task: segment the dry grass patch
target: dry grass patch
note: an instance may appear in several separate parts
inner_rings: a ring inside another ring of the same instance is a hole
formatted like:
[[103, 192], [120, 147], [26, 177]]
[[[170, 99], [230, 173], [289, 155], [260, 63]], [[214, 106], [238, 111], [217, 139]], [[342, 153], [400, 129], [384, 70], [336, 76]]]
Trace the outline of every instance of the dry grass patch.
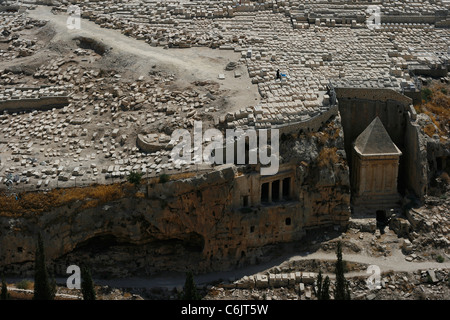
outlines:
[[317, 159], [317, 163], [320, 168], [325, 167], [331, 164], [334, 164], [339, 162], [339, 158], [337, 154], [337, 149], [336, 147], [330, 148], [326, 148], [326, 147], [321, 150]]
[[438, 134], [441, 138], [444, 136], [448, 136], [449, 132], [450, 114], [450, 98], [449, 94], [450, 90], [450, 86], [439, 83], [434, 83], [428, 88], [424, 88], [422, 91], [427, 93], [422, 101], [422, 105], [416, 105], [415, 108], [417, 113], [423, 113], [429, 116], [435, 127], [431, 123], [424, 127], [424, 132], [431, 137], [435, 134]]
[[76, 188], [56, 189], [46, 192], [31, 192], [20, 194], [17, 200], [15, 196], [0, 195], [0, 216], [8, 216], [10, 217], [21, 216], [25, 214], [40, 214], [50, 210], [55, 207], [58, 207], [78, 201], [84, 202], [80, 209], [85, 209], [95, 207], [107, 202], [119, 199], [125, 196], [125, 191], [126, 187], [119, 184], [112, 184], [110, 185], [96, 185], [82, 188], [80, 187]]

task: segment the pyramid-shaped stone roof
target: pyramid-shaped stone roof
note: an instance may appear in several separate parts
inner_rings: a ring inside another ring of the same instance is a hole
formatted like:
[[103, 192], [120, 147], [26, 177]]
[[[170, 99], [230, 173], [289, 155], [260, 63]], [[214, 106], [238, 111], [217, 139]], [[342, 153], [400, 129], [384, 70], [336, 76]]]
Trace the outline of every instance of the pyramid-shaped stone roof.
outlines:
[[393, 142], [378, 116], [377, 116], [361, 134], [357, 138], [355, 141], [355, 149], [363, 155], [376, 154], [401, 154], [401, 152]]

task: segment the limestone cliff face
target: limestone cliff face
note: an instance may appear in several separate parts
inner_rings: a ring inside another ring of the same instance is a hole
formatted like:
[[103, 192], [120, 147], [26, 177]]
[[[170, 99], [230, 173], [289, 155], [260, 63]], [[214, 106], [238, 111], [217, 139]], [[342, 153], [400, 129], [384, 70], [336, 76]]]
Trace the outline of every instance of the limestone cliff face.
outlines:
[[[82, 209], [83, 200], [34, 216], [26, 215], [18, 218], [0, 217], [0, 271], [9, 274], [32, 275], [35, 246], [38, 232], [42, 233], [48, 259], [52, 262], [56, 274], [65, 275], [66, 267], [72, 264], [88, 263], [96, 275], [104, 277], [120, 277], [152, 274], [162, 271], [181, 271], [192, 270], [196, 273], [218, 270], [227, 270], [244, 263], [258, 263], [273, 244], [301, 239], [307, 229], [331, 224], [346, 225], [350, 214], [349, 206], [350, 198], [348, 168], [343, 157], [343, 139], [337, 134], [335, 139], [322, 145], [313, 138], [305, 140], [301, 137], [283, 144], [293, 143], [298, 147], [305, 146], [309, 157], [305, 162], [297, 151], [290, 154], [298, 159], [283, 158], [285, 162], [290, 162], [294, 168], [294, 192], [291, 200], [268, 204], [252, 203], [250, 207], [243, 208], [238, 205], [241, 191], [241, 180], [246, 177], [233, 166], [225, 166], [216, 171], [193, 178], [159, 183], [140, 188], [146, 197], [125, 197], [94, 208]], [[339, 161], [319, 161], [324, 149], [338, 152], [332, 158]], [[252, 181], [257, 185], [259, 176], [255, 176]]]
[[448, 158], [450, 155], [450, 142], [447, 137], [443, 138], [436, 134], [432, 137], [428, 136], [424, 129], [429, 126], [435, 127], [437, 132], [437, 128], [429, 116], [423, 113], [417, 114], [417, 121], [407, 127], [406, 133], [408, 138], [409, 145], [414, 152], [409, 152], [409, 160], [413, 163], [409, 167], [416, 167], [416, 170], [410, 170], [406, 177], [412, 181], [408, 183], [416, 188], [412, 188], [423, 202], [425, 194], [432, 194], [439, 193], [445, 189], [445, 184], [440, 186], [436, 180], [443, 172], [450, 173]]
[[303, 211], [306, 218], [304, 228], [313, 227], [330, 224], [346, 225], [350, 214], [350, 189], [349, 170], [345, 154], [343, 133], [340, 116], [338, 115], [331, 120], [328, 124], [324, 126], [320, 132], [312, 134], [302, 134], [298, 136], [293, 143], [287, 143], [283, 147], [291, 151], [284, 151], [285, 157], [291, 160], [296, 158], [300, 163], [297, 170], [296, 182], [298, 187], [299, 199], [303, 204]]

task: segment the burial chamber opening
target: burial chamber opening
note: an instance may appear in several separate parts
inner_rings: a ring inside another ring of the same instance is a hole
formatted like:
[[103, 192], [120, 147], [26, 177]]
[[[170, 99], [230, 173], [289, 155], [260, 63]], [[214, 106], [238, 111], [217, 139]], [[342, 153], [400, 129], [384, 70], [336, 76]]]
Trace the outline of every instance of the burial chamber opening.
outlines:
[[137, 243], [125, 238], [110, 234], [96, 235], [88, 239], [81, 241], [70, 251], [60, 256], [54, 258], [52, 262], [52, 269], [60, 276], [64, 276], [68, 265], [74, 265], [81, 266], [85, 265], [89, 267], [93, 275], [103, 279], [142, 275], [149, 275], [165, 271], [185, 271], [186, 266], [200, 267], [204, 258], [203, 253], [205, 245], [205, 241], [203, 236], [195, 232], [176, 235], [172, 238], [162, 239], [156, 239], [155, 237], [144, 239]]

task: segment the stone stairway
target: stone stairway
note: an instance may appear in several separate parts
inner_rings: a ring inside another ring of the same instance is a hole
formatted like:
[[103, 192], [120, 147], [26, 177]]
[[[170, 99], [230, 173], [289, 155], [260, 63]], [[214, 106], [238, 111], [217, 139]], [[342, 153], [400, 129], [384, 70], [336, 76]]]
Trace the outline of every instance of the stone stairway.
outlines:
[[373, 218], [375, 215], [378, 210], [382, 210], [386, 212], [386, 213], [392, 210], [396, 211], [401, 209], [401, 199], [400, 195], [396, 194], [397, 195], [389, 195], [369, 196], [356, 198], [352, 200], [352, 208], [354, 213], [368, 213], [373, 214]]

